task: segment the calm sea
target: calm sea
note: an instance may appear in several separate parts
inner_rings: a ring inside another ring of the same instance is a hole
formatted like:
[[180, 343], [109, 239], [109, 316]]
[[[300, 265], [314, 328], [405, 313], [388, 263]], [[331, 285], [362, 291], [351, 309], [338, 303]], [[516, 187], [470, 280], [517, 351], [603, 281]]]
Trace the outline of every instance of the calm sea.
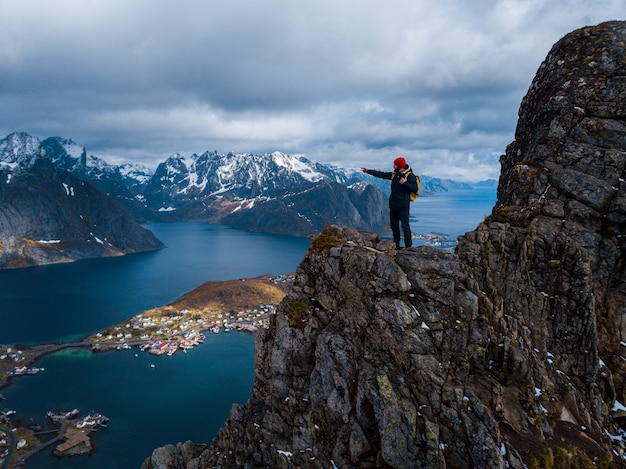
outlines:
[[28, 344], [77, 338], [102, 329], [152, 307], [164, 305], [209, 280], [223, 280], [293, 272], [311, 243], [309, 239], [286, 236], [251, 233], [222, 226], [199, 223], [147, 224], [147, 226], [168, 248], [157, 251], [113, 258], [86, 260], [78, 262], [5, 271], [0, 271], [0, 343], [21, 343]]
[[[454, 244], [459, 236], [476, 228], [479, 222], [483, 221], [484, 217], [490, 214], [496, 201], [496, 187], [489, 189], [482, 188], [476, 189], [457, 190], [449, 193], [442, 193], [434, 196], [420, 197], [411, 205], [411, 225], [414, 233], [425, 235], [431, 234], [444, 236], [447, 241], [444, 240], [444, 244]], [[425, 244], [419, 241], [413, 245]]]
[[[210, 443], [224, 422], [233, 403], [244, 403], [250, 395], [253, 381], [254, 335], [231, 332], [218, 334], [208, 334], [204, 344], [186, 353], [157, 357], [135, 350], [94, 354], [86, 349], [67, 349], [43, 358], [36, 364], [46, 370], [38, 375], [21, 377], [1, 393], [6, 397], [1, 406], [17, 411], [17, 415], [26, 422], [45, 423], [46, 410], [95, 410], [111, 418], [108, 427], [100, 430], [94, 440], [97, 451], [91, 455], [58, 460], [47, 449], [28, 461], [26, 468], [138, 468], [155, 447], [187, 440]], [[168, 247], [159, 251], [116, 258], [79, 261], [71, 264], [46, 266], [0, 272], [0, 343], [30, 344], [83, 337], [152, 307], [164, 305], [206, 281], [250, 277], [294, 272], [310, 243], [309, 239], [246, 232], [225, 227], [198, 223], [146, 224]], [[495, 200], [495, 190], [481, 189], [420, 198], [412, 207], [412, 225], [415, 232], [444, 234], [450, 240], [472, 229], [490, 212]]]

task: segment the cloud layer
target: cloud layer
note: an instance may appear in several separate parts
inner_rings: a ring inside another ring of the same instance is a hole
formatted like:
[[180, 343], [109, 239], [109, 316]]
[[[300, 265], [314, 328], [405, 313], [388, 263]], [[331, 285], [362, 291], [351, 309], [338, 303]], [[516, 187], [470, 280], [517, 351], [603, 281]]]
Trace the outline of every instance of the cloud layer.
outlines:
[[139, 161], [152, 166], [176, 152], [188, 154], [210, 150], [258, 153], [280, 151], [339, 166], [388, 168], [393, 158], [401, 153], [421, 174], [473, 181], [499, 176], [498, 159], [513, 138], [518, 107], [539, 65], [557, 40], [577, 27], [625, 17], [626, 9], [621, 0], [444, 0], [338, 1], [248, 0], [134, 0], [130, 2], [118, 0], [0, 0], [0, 20], [4, 40], [0, 53], [0, 135], [22, 130], [42, 138], [57, 135], [70, 138], [110, 162]]

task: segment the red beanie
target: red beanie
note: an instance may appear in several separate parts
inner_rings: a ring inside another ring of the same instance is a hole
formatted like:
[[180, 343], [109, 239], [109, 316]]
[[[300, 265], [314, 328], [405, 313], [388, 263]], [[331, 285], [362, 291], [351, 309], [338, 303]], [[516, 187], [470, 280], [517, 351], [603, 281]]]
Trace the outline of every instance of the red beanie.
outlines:
[[396, 166], [402, 169], [406, 168], [406, 161], [404, 157], [400, 156], [394, 160], [394, 166]]

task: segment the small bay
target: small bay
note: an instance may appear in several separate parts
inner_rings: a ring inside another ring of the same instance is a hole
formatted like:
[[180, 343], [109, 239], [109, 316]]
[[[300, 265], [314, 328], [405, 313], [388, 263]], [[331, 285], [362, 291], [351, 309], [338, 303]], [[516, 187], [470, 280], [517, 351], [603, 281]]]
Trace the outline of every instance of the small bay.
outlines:
[[[1, 406], [14, 410], [23, 422], [45, 423], [45, 412], [78, 409], [85, 413], [94, 410], [111, 418], [108, 427], [100, 429], [94, 439], [96, 453], [60, 460], [51, 455], [50, 447], [28, 461], [26, 468], [138, 468], [155, 447], [189, 440], [210, 443], [226, 419], [233, 403], [245, 403], [251, 393], [253, 377], [254, 335], [234, 332], [207, 335], [204, 344], [186, 353], [157, 357], [136, 349], [96, 354], [85, 348], [69, 348], [42, 358], [36, 365], [46, 370], [36, 375], [16, 378], [10, 387], [2, 391], [6, 399]], [[85, 260], [79, 262], [6, 271], [0, 271], [0, 344], [33, 344], [79, 338], [124, 320], [149, 308], [165, 305], [208, 280], [224, 280], [294, 272], [310, 244], [310, 239], [247, 232], [217, 225], [187, 222], [171, 224], [146, 224], [168, 247], [163, 250], [115, 258]], [[420, 198], [412, 207], [412, 226], [416, 234], [438, 233], [453, 241], [461, 234], [474, 228], [490, 212], [495, 200], [495, 190], [481, 189]]]
[[66, 349], [43, 358], [37, 364], [46, 370], [34, 376], [20, 377], [5, 393], [6, 403], [26, 423], [34, 422], [45, 423], [47, 410], [59, 411], [79, 408], [84, 415], [92, 409], [110, 418], [106, 428], [100, 428], [92, 440], [96, 450], [92, 455], [60, 459], [51, 454], [52, 448], [45, 449], [30, 459], [26, 464], [27, 468], [138, 468], [155, 447], [188, 440], [210, 443], [226, 420], [233, 402], [245, 403], [251, 393], [253, 377], [254, 335], [233, 331], [220, 334], [207, 334], [204, 344], [185, 353], [158, 357], [135, 349], [96, 354], [85, 348]]

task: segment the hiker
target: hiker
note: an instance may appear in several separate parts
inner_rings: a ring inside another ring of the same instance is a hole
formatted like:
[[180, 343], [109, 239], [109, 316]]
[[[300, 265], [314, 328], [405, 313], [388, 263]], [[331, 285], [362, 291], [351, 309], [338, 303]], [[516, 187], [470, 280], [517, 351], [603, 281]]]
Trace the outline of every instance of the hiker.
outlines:
[[393, 172], [386, 172], [374, 170], [366, 168], [362, 168], [363, 172], [379, 178], [391, 180], [391, 193], [389, 197], [390, 221], [390, 225], [393, 235], [393, 241], [398, 249], [400, 246], [400, 223], [402, 226], [402, 231], [404, 235], [404, 241], [407, 248], [412, 246], [412, 235], [409, 220], [409, 212], [411, 200], [410, 194], [418, 191], [418, 186], [416, 177], [411, 170], [404, 157], [400, 156], [393, 161]]

